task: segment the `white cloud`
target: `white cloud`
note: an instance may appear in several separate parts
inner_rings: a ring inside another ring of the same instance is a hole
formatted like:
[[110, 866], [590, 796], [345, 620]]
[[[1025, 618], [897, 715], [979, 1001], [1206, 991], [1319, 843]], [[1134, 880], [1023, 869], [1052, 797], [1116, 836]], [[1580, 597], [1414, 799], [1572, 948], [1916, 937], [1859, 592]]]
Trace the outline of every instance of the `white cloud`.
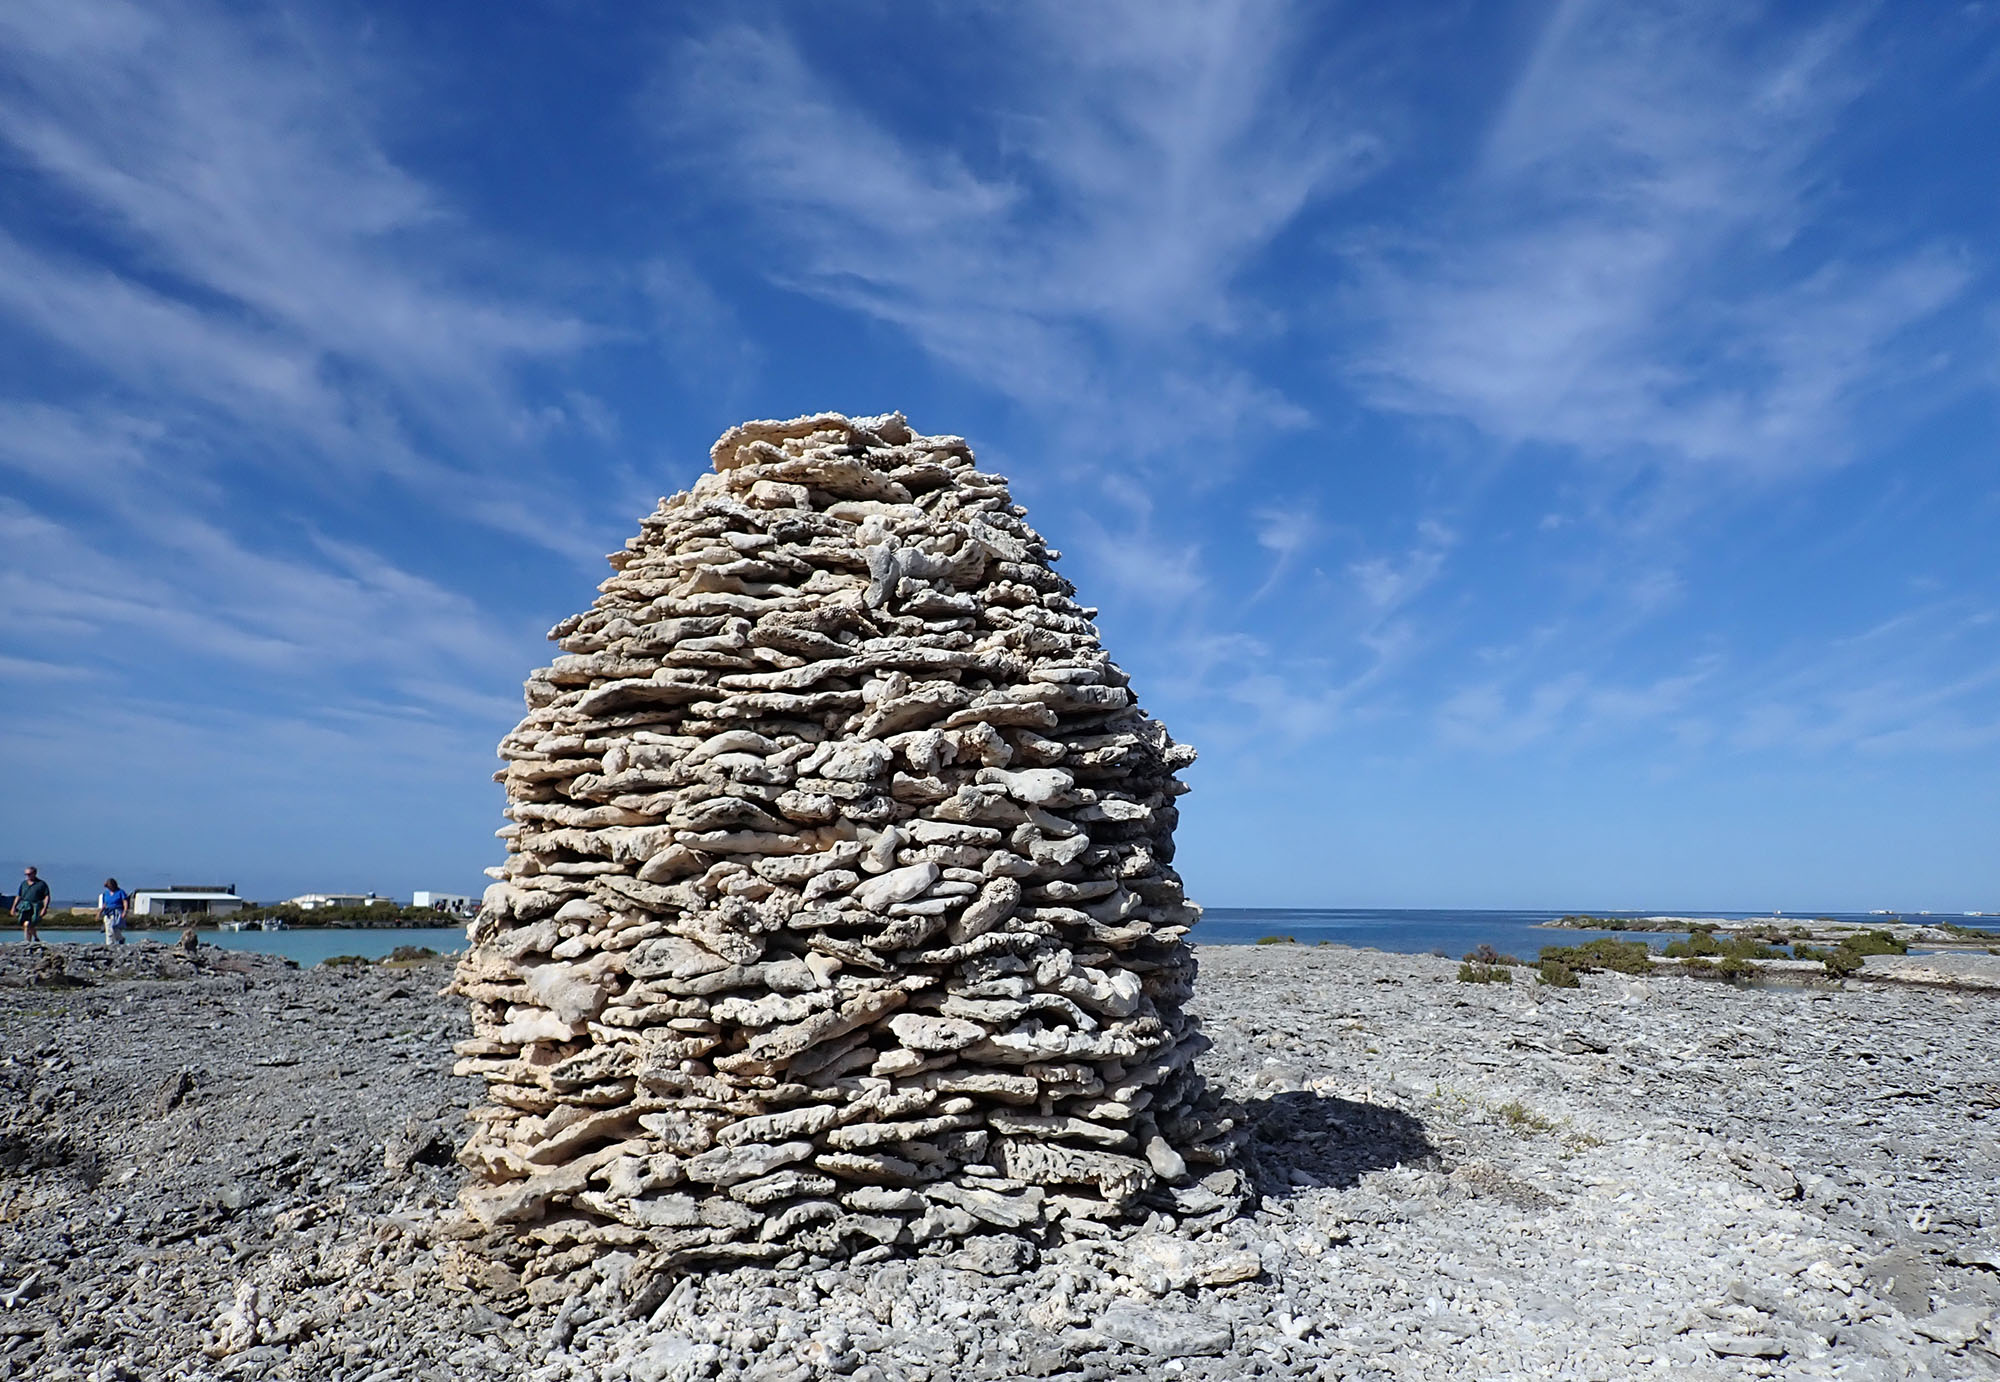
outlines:
[[1726, 722], [1727, 743], [1741, 751], [1817, 755], [1833, 753], [1951, 753], [2000, 744], [2000, 662], [1991, 655], [1995, 610], [1963, 595], [1932, 600], [1878, 620], [1853, 634], [1781, 648], [1748, 681], [1735, 712]]
[[[142, 679], [147, 668], [205, 659], [266, 674], [367, 672], [380, 678], [449, 673], [482, 686], [506, 685], [518, 673], [527, 639], [501, 627], [471, 598], [404, 569], [372, 548], [306, 528], [297, 542], [267, 531], [251, 536], [216, 518], [200, 487], [185, 488], [173, 470], [147, 454], [131, 430], [45, 409], [26, 414], [37, 436], [116, 458], [126, 468], [116, 484], [98, 489], [81, 522], [63, 521], [13, 498], [0, 498], [0, 541], [11, 556], [0, 568], [0, 602], [9, 612], [8, 639], [27, 654], [55, 646]], [[52, 472], [65, 451], [28, 450]], [[15, 453], [0, 447], [0, 467], [13, 463]], [[323, 699], [333, 704], [354, 694], [344, 689]]]
[[[535, 482], [547, 463], [523, 443], [522, 419], [545, 414], [522, 381], [526, 368], [570, 360], [604, 336], [569, 311], [490, 284], [490, 247], [435, 190], [389, 157], [381, 134], [386, 72], [302, 14], [248, 15], [189, 0], [152, 5], [26, 0], [0, 9], [0, 145], [37, 188], [30, 205], [48, 219], [16, 216], [0, 242], [0, 315], [95, 371], [88, 411], [175, 440], [176, 459], [192, 472], [242, 464], [318, 485], [331, 469], [367, 483], [386, 476], [417, 499], [580, 559], [596, 555], [580, 511]], [[581, 434], [602, 428], [587, 408], [556, 413]], [[74, 465], [124, 463], [50, 441]]]
[[1837, 462], [1851, 454], [1849, 424], [1886, 372], [1920, 368], [1924, 351], [1899, 360], [1902, 337], [1960, 297], [1974, 270], [1959, 251], [1938, 242], [1890, 252], [1810, 241], [1840, 121], [1864, 70], [1846, 18], [1778, 38], [1737, 7], [1607, 4], [1570, 0], [1557, 7], [1489, 139], [1476, 174], [1431, 218], [1446, 229], [1416, 239], [1379, 235], [1354, 247], [1352, 308], [1371, 332], [1343, 363], [1369, 399], [1388, 410], [1461, 418], [1506, 443], [1554, 443], [1591, 456], [1700, 464], [1754, 479]]
[[1378, 619], [1410, 602], [1435, 581], [1443, 570], [1448, 555], [1458, 536], [1443, 524], [1427, 519], [1418, 523], [1418, 540], [1398, 559], [1374, 557], [1350, 563], [1349, 571], [1372, 615]]
[[89, 668], [72, 664], [0, 654], [0, 681], [39, 683], [90, 680], [95, 674]]
[[1287, 507], [1266, 506], [1253, 510], [1252, 517], [1258, 546], [1273, 556], [1271, 567], [1263, 582], [1250, 598], [1253, 603], [1263, 599], [1278, 589], [1297, 567], [1301, 559], [1324, 536], [1324, 528], [1313, 503], [1296, 501]]
[[1551, 740], [1572, 748], [1590, 738], [1637, 733], [1685, 742], [1679, 722], [1686, 716], [1697, 692], [1713, 679], [1720, 667], [1716, 659], [1703, 657], [1687, 670], [1640, 683], [1621, 682], [1615, 673], [1563, 672], [1515, 689], [1498, 680], [1466, 687], [1448, 697], [1437, 709], [1435, 720], [1438, 736], [1445, 744], [1489, 753], [1508, 754]]
[[1289, 77], [1296, 17], [1280, 5], [1244, 9], [1179, 3], [1082, 7], [1048, 4], [1010, 11], [993, 26], [957, 15], [987, 65], [1010, 78], [1004, 110], [962, 101], [955, 112], [981, 125], [951, 146], [901, 136], [807, 60], [785, 34], [731, 25], [686, 48], [660, 83], [655, 113], [685, 158], [700, 158], [730, 197], [747, 198], [763, 233], [791, 255], [779, 281], [896, 325], [930, 353], [980, 382], [1044, 410], [1061, 411], [1094, 442], [1114, 429], [1090, 425], [1112, 412], [1121, 444], [1143, 453], [1303, 420], [1301, 408], [1193, 341], [1243, 331], [1251, 318], [1234, 287], [1239, 274], [1310, 201], [1361, 176], [1377, 155], [1367, 135], [1298, 119], [1279, 97]]

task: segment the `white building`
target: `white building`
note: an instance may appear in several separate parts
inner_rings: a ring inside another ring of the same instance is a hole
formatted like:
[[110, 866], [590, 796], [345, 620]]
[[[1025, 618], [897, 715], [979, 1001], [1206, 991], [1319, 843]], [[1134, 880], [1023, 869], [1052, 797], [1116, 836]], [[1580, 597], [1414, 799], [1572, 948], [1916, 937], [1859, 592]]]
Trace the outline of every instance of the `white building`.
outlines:
[[371, 893], [364, 894], [337, 894], [317, 893], [301, 895], [288, 899], [288, 904], [304, 911], [332, 908], [360, 907], [377, 905], [394, 906], [393, 900]]
[[136, 917], [211, 916], [230, 915], [244, 908], [248, 904], [235, 894], [234, 884], [220, 887], [174, 886], [136, 890], [132, 896], [131, 914]]
[[477, 899], [469, 896], [427, 891], [418, 891], [413, 894], [411, 906], [418, 909], [428, 909], [455, 916], [469, 916], [477, 909]]

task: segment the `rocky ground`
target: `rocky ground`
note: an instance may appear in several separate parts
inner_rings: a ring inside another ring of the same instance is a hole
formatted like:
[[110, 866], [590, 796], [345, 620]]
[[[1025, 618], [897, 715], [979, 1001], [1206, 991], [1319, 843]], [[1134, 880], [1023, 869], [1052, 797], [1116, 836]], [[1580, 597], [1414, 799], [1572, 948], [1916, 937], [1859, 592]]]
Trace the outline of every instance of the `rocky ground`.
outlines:
[[53, 962], [0, 946], [0, 1378], [695, 1379], [1122, 1377], [1563, 1378], [1958, 1378], [2000, 1375], [2000, 1062], [1989, 992], [1896, 984], [1738, 989], [1683, 977], [1586, 976], [1581, 990], [1457, 983], [1455, 961], [1332, 948], [1205, 947], [1198, 1005], [1217, 1043], [1203, 1066], [1245, 1108], [1262, 1196], [1257, 1212], [1198, 1234], [1160, 1220], [1131, 1234], [1044, 1247], [1031, 1263], [998, 1238], [948, 1257], [650, 1282], [614, 1255], [566, 1289], [519, 1280], [453, 1226], [454, 1150], [474, 1083], [446, 1075], [464, 1021], [437, 962], [298, 971], [237, 953], [56, 945]]

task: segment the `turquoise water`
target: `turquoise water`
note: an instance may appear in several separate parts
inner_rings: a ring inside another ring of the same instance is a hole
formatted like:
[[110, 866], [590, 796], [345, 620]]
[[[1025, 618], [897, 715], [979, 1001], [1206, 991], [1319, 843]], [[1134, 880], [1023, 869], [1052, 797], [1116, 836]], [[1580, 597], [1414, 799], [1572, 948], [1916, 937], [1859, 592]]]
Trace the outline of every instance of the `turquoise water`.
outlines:
[[[1210, 907], [1190, 937], [1196, 944], [1252, 944], [1267, 936], [1288, 936], [1303, 944], [1327, 942], [1407, 953], [1442, 951], [1455, 959], [1483, 943], [1531, 961], [1542, 946], [1573, 943], [1598, 936], [1643, 939], [1656, 948], [1681, 934], [1544, 929], [1537, 924], [1565, 915], [1560, 911], [1397, 909], [1247, 909]], [[299, 929], [279, 932], [201, 932], [203, 944], [284, 955], [307, 967], [337, 954], [381, 958], [400, 945], [424, 946], [442, 952], [462, 950], [466, 942], [462, 926], [460, 927]], [[60, 931], [44, 928], [46, 939], [74, 942], [96, 940], [98, 931]], [[1885, 918], [1865, 914], [1817, 913], [1838, 921], [1879, 925]], [[1719, 920], [1744, 918], [1746, 913], [1676, 912], [1680, 915]], [[171, 944], [176, 931], [131, 932], [133, 939], [148, 938]], [[1642, 916], [1648, 913], [1598, 913], [1607, 916]], [[4, 932], [7, 940], [18, 940], [17, 928]], [[1796, 922], [1809, 917], [1792, 916], [1778, 919]]]
[[[1655, 948], [1687, 933], [1549, 929], [1539, 925], [1568, 914], [1563, 911], [1392, 909], [1250, 909], [1210, 907], [1189, 938], [1197, 944], [1250, 944], [1268, 936], [1289, 936], [1303, 944], [1327, 942], [1407, 953], [1428, 953], [1438, 949], [1455, 959], [1483, 943], [1523, 959], [1533, 959], [1542, 946], [1571, 944], [1598, 937], [1646, 941]], [[1668, 915], [1717, 920], [1750, 919], [1797, 923], [1823, 917], [1836, 921], [1880, 925], [1888, 918], [1866, 914], [1818, 913], [1772, 917], [1743, 912], [1712, 912], [1659, 909], [1649, 912], [1608, 912], [1592, 909], [1589, 914], [1608, 918]]]

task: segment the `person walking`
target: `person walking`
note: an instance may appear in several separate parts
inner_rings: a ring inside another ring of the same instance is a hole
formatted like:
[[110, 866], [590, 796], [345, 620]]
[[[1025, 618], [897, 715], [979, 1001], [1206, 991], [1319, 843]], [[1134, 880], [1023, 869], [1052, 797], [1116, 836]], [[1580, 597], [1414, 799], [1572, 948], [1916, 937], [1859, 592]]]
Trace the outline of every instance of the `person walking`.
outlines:
[[98, 912], [104, 928], [106, 945], [126, 945], [126, 914], [131, 899], [130, 894], [121, 888], [115, 878], [106, 878], [98, 906]]
[[23, 943], [40, 943], [38, 924], [48, 909], [50, 894], [49, 886], [39, 878], [37, 868], [31, 865], [24, 868], [24, 880], [13, 906], [13, 913], [21, 925]]

